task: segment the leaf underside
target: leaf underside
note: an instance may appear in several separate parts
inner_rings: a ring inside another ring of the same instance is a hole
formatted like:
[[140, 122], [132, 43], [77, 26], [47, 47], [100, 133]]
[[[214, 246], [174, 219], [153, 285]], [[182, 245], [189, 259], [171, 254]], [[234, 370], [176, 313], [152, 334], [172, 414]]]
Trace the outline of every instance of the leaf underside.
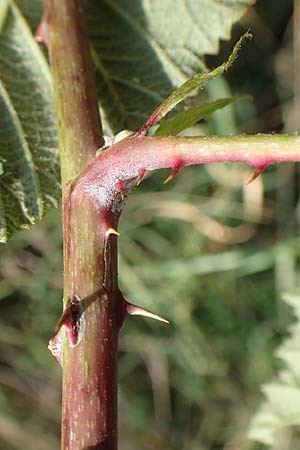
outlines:
[[202, 71], [205, 67], [203, 55], [217, 53], [219, 49], [219, 39], [229, 38], [232, 25], [238, 20], [254, 0], [103, 0], [88, 0], [88, 16], [93, 58], [95, 64], [99, 95], [105, 127], [109, 134], [114, 134], [122, 129], [137, 130], [151, 113], [173, 89], [183, 83], [196, 72]]
[[[150, 0], [86, 0], [88, 26], [102, 115], [106, 134], [114, 134], [124, 128], [135, 130], [139, 128], [149, 115], [175, 87], [181, 84], [196, 72], [205, 68], [203, 55], [217, 53], [220, 38], [229, 38], [232, 25], [255, 0]], [[35, 42], [34, 34], [41, 16], [43, 7], [43, 0], [0, 0], [0, 242], [5, 242], [16, 230], [29, 227], [50, 208], [57, 205], [60, 195], [60, 188], [57, 133], [55, 123], [53, 97], [49, 68], [43, 53], [44, 49]]]
[[13, 3], [9, 3], [2, 15], [0, 35], [0, 159], [1, 166], [0, 187], [0, 242], [5, 242], [12, 233], [21, 228], [29, 227], [38, 219], [42, 217], [49, 208], [57, 205], [60, 193], [57, 136], [55, 123], [52, 90], [49, 69], [42, 53], [19, 11]]

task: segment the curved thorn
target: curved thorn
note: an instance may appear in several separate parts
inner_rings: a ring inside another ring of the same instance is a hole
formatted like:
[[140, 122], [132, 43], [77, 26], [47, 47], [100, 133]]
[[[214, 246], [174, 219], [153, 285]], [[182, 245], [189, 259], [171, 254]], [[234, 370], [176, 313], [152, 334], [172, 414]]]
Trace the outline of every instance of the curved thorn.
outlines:
[[246, 183], [246, 185], [248, 185], [254, 181], [255, 181], [255, 180], [263, 171], [266, 167], [266, 164], [265, 166], [257, 167], [254, 172], [250, 177]]
[[174, 178], [182, 166], [183, 165], [182, 161], [177, 161], [171, 169], [171, 171], [168, 177], [165, 179], [164, 184], [166, 184]]
[[147, 172], [147, 170], [145, 169], [140, 169], [138, 173], [139, 173], [139, 174], [136, 180], [136, 186], [139, 186], [140, 184], [143, 180]]
[[47, 22], [45, 14], [42, 18], [40, 23], [35, 33], [35, 38], [37, 41], [38, 42], [43, 43], [48, 49], [48, 42], [49, 44], [48, 35], [48, 29]]
[[138, 315], [147, 317], [152, 318], [159, 321], [169, 324], [170, 322], [166, 319], [165, 319], [158, 315], [153, 313], [152, 312], [148, 310], [130, 303], [127, 300], [126, 303], [126, 311], [128, 315]]
[[118, 231], [111, 227], [106, 230], [105, 234], [107, 238], [111, 235], [113, 235], [120, 236], [120, 232], [119, 234]]

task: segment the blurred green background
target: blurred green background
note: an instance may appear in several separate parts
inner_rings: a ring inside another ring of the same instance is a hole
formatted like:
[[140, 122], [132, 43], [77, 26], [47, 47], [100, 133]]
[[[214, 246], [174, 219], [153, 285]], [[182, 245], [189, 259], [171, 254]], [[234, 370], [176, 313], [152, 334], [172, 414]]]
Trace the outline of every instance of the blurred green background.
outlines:
[[[240, 165], [213, 165], [184, 169], [171, 184], [164, 186], [165, 171], [156, 172], [131, 194], [120, 225], [120, 285], [126, 296], [135, 303], [151, 309], [172, 321], [170, 326], [140, 318], [130, 318], [123, 328], [120, 339], [119, 372], [119, 390], [120, 450], [262, 450], [264, 446], [246, 439], [250, 420], [262, 400], [260, 386], [277, 373], [281, 365], [274, 353], [287, 334], [287, 328], [293, 319], [292, 311], [282, 300], [282, 292], [296, 292], [299, 284], [299, 168], [292, 164], [269, 167], [265, 173], [250, 185], [245, 185], [252, 172], [251, 168]], [[51, 450], [59, 448], [60, 398], [60, 368], [47, 349], [47, 342], [52, 337], [55, 324], [61, 312], [62, 274], [60, 211], [53, 211], [32, 230], [18, 234], [9, 243], [0, 247], [0, 450]], [[255, 38], [246, 44], [233, 68], [222, 78], [211, 84], [201, 96], [213, 99], [233, 94], [251, 93], [253, 101], [243, 101], [218, 113], [211, 119], [198, 125], [192, 132], [221, 134], [295, 131], [298, 127], [294, 91], [295, 46], [293, 40], [293, 1], [259, 0], [233, 31], [232, 41], [223, 43], [218, 57], [207, 57], [208, 67], [214, 67], [226, 59], [232, 44], [249, 27]], [[297, 449], [297, 428], [293, 430], [278, 450]]]

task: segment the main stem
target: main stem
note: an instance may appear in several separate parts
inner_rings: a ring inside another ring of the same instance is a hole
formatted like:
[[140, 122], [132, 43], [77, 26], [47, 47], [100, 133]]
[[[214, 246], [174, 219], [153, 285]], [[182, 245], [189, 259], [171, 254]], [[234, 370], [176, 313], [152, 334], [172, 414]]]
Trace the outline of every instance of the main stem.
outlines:
[[[117, 348], [118, 334], [121, 323], [119, 293], [117, 286], [117, 259], [116, 236], [107, 235], [103, 216], [98, 210], [93, 201], [84, 195], [74, 195], [71, 180], [82, 171], [95, 156], [96, 150], [103, 145], [103, 139], [86, 30], [83, 15], [83, 0], [45, 0], [45, 18], [48, 28], [50, 59], [53, 76], [58, 121], [63, 192], [64, 285], [64, 312], [61, 331], [63, 352], [62, 357], [63, 379], [62, 402], [62, 450], [117, 450]], [[118, 216], [109, 217], [112, 226], [117, 227]]]

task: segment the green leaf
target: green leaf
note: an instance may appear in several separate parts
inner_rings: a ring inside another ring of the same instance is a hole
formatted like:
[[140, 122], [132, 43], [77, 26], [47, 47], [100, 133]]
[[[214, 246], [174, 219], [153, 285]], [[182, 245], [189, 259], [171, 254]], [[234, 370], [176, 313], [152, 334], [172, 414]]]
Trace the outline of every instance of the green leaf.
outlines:
[[41, 20], [41, 18], [43, 14], [43, 0], [14, 0], [14, 3], [17, 5], [19, 10], [22, 14], [28, 25], [33, 33], [36, 31]]
[[89, 0], [87, 4], [88, 19], [100, 101], [106, 130], [114, 134], [123, 128], [137, 130], [169, 93], [197, 72], [205, 70], [203, 55], [218, 53], [219, 39], [229, 39], [231, 27], [255, 0], [150, 0]]
[[9, 5], [9, 0], [2, 0], [2, 2], [0, 4], [0, 30], [1, 30], [3, 26], [7, 16]]
[[[175, 87], [184, 82], [197, 71], [206, 69], [202, 58], [204, 54], [217, 53], [220, 39], [229, 38], [232, 25], [255, 0], [196, 0], [150, 0], [87, 0], [86, 4], [89, 33], [104, 127], [107, 134], [113, 134], [124, 128], [136, 130]], [[36, 43], [33, 35], [41, 18], [43, 7], [43, 0], [0, 0], [0, 225], [0, 242], [4, 242], [16, 230], [30, 226], [59, 200], [60, 191], [57, 134], [55, 123], [51, 79], [48, 66], [43, 54], [44, 48]]]
[[269, 383], [262, 386], [262, 390], [266, 399], [259, 408], [252, 420], [249, 430], [249, 438], [269, 446], [277, 444], [281, 431], [294, 425], [300, 425], [300, 350], [299, 346], [300, 334], [300, 301], [299, 297], [289, 296], [285, 296], [284, 299], [293, 309], [296, 320], [289, 328], [290, 335], [279, 348], [276, 354], [284, 363], [284, 367], [279, 373], [277, 377]]
[[41, 218], [51, 207], [56, 206], [60, 195], [57, 134], [55, 123], [52, 93], [51, 80], [48, 66], [40, 49], [20, 12], [13, 1], [1, 3], [0, 12], [1, 23], [0, 36], [0, 160], [2, 171], [0, 178], [0, 242], [5, 242], [14, 231], [23, 228], [30, 227], [36, 220]]
[[158, 122], [178, 104], [185, 99], [197, 89], [202, 88], [209, 82], [222, 74], [227, 70], [228, 70], [235, 60], [241, 47], [242, 43], [245, 38], [252, 37], [249, 33], [245, 33], [239, 40], [234, 47], [232, 52], [227, 61], [226, 61], [215, 69], [209, 72], [196, 74], [169, 95], [152, 113], [138, 133], [141, 134], [146, 134], [151, 127]]
[[225, 107], [237, 101], [242, 99], [249, 98], [249, 96], [236, 96], [229, 98], [225, 98], [212, 102], [205, 103], [196, 107], [183, 112], [178, 113], [173, 117], [169, 119], [162, 119], [159, 123], [159, 128], [155, 131], [154, 135], [159, 136], [176, 135], [182, 131], [192, 126], [202, 119], [210, 116], [216, 111]]

